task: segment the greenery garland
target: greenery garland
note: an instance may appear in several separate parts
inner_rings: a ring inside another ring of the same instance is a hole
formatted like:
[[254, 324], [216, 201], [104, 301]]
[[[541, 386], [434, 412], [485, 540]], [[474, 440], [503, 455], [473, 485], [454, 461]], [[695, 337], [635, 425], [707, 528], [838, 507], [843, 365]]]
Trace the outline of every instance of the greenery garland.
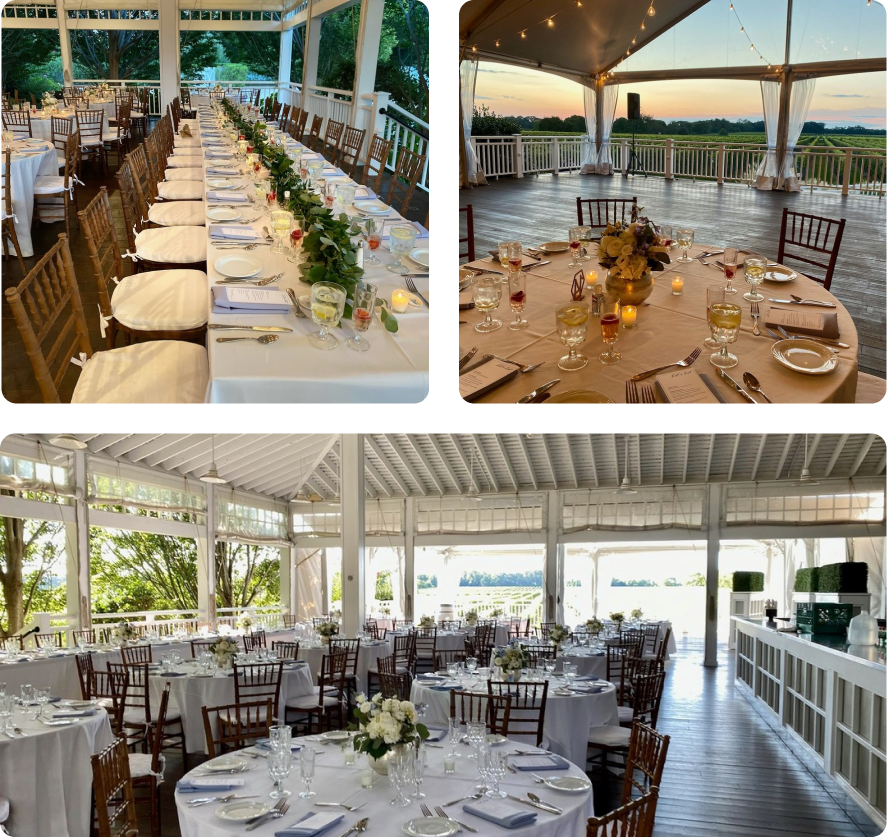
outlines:
[[[347, 297], [344, 319], [351, 319], [354, 294], [365, 272], [357, 263], [358, 248], [352, 237], [363, 230], [343, 212], [337, 217], [308, 186], [293, 168], [293, 162], [287, 155], [285, 148], [268, 142], [266, 123], [259, 121], [252, 123], [245, 119], [230, 102], [222, 99], [222, 105], [228, 118], [232, 121], [239, 135], [244, 137], [269, 170], [272, 187], [278, 197], [290, 192], [289, 201], [285, 203], [278, 198], [283, 208], [290, 210], [302, 223], [304, 233], [302, 247], [305, 259], [299, 266], [302, 280], [309, 284], [324, 281], [337, 283], [345, 288]], [[388, 332], [397, 333], [398, 325], [385, 300], [379, 299], [381, 321]]]

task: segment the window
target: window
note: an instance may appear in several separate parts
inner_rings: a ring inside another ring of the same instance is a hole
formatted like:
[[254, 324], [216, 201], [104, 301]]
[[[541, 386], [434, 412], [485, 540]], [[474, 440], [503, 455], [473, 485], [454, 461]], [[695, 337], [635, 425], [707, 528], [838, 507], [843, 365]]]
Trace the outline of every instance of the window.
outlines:
[[701, 529], [703, 525], [705, 491], [701, 488], [645, 488], [633, 495], [618, 495], [611, 492], [577, 491], [565, 492], [563, 496], [563, 529], [564, 533], [598, 529], [625, 529], [636, 530], [682, 528]]
[[[187, 480], [175, 481], [171, 480], [169, 485], [150, 483], [140, 478], [123, 474], [114, 474], [91, 471], [89, 475], [89, 503], [93, 508], [125, 514], [134, 514], [184, 522], [202, 522], [205, 509], [205, 498], [202, 491], [189, 491]], [[181, 487], [176, 487], [176, 483], [180, 483]]]
[[416, 531], [420, 534], [438, 534], [528, 532], [541, 531], [543, 519], [543, 496], [539, 494], [522, 494], [516, 496], [475, 498], [459, 497], [422, 498], [416, 501]]
[[53, 464], [36, 458], [6, 454], [0, 454], [0, 488], [14, 492], [16, 496], [28, 499], [54, 503], [66, 502], [74, 493], [70, 472], [70, 458], [65, 455], [52, 454]]

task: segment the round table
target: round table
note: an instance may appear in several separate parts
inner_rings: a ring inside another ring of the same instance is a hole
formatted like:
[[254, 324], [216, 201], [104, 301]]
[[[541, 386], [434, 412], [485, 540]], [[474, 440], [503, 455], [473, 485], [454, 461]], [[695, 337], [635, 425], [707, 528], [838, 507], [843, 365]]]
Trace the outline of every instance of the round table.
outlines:
[[[609, 682], [600, 693], [573, 693], [568, 696], [557, 695], [552, 691], [561, 681], [555, 676], [550, 683], [543, 727], [543, 734], [551, 751], [577, 764], [584, 764], [586, 759], [588, 730], [593, 727], [619, 724], [616, 689]], [[438, 725], [446, 725], [449, 717], [450, 707], [450, 690], [442, 690], [431, 687], [420, 677], [412, 683], [411, 700], [415, 703], [427, 703], [426, 722]], [[486, 679], [466, 678], [461, 686], [465, 691], [487, 692]]]
[[[31, 121], [32, 137], [52, 141], [52, 128], [51, 115], [59, 118], [72, 119], [72, 129], [77, 130], [75, 110], [70, 109], [61, 109], [55, 114], [47, 115], [44, 117], [41, 112], [36, 116], [32, 115]], [[116, 128], [113, 134], [106, 114], [103, 124], [103, 140], [116, 136]]]
[[[11, 172], [7, 182], [12, 194], [12, 211], [15, 218], [14, 225], [23, 257], [27, 257], [35, 255], [30, 232], [34, 210], [34, 188], [37, 177], [43, 175], [58, 176], [56, 150], [50, 142], [40, 146], [17, 140], [10, 145], [13, 151], [11, 162]], [[21, 153], [26, 149], [33, 149], [34, 153]], [[2, 164], [5, 172], [5, 157]], [[3, 144], [4, 152], [7, 146]]]
[[556, 657], [557, 669], [563, 671], [563, 663], [571, 663], [577, 666], [579, 675], [596, 677], [600, 679], [606, 678], [607, 672], [607, 661], [605, 653], [582, 647], [567, 649]]
[[7, 694], [19, 695], [22, 684], [29, 684], [36, 687], [49, 688], [53, 695], [71, 698], [81, 698], [80, 684], [74, 655], [66, 652], [56, 652], [44, 657], [37, 657], [30, 654], [23, 656], [13, 656], [12, 661], [0, 653], [0, 683], [5, 682]]
[[[294, 768], [283, 786], [292, 792], [289, 811], [283, 818], [266, 822], [253, 832], [258, 837], [268, 837], [294, 824], [308, 813], [330, 812], [343, 813], [343, 820], [324, 834], [336, 837], [363, 818], [369, 818], [368, 836], [389, 837], [400, 834], [402, 824], [422, 814], [417, 800], [402, 808], [394, 808], [387, 803], [395, 795], [387, 777], [375, 776], [373, 788], [361, 789], [360, 776], [366, 768], [360, 755], [355, 765], [347, 766], [338, 747], [314, 743], [317, 752], [314, 782], [311, 787], [318, 795], [312, 800], [299, 799], [298, 794], [303, 788], [298, 772], [298, 756], [294, 757]], [[536, 785], [529, 773], [507, 774], [499, 786], [508, 794], [523, 797], [530, 791], [563, 810], [563, 815], [555, 815], [512, 802], [515, 811], [534, 812], [538, 815], [535, 824], [519, 831], [537, 837], [585, 837], [587, 818], [594, 815], [592, 792], [573, 794], [561, 793]], [[456, 762], [456, 774], [445, 775], [442, 761], [449, 748], [444, 738], [444, 748], [427, 748], [428, 764], [422, 788], [427, 797], [420, 802], [433, 808], [472, 793], [477, 782], [475, 763], [463, 757]], [[187, 800], [206, 794], [176, 792], [175, 798], [182, 837], [228, 837], [243, 833], [243, 825], [225, 823], [213, 814], [218, 805], [190, 807]], [[259, 795], [259, 801], [275, 802], [267, 797], [272, 785], [260, 758], [247, 764], [250, 769], [241, 776], [245, 785], [236, 789], [238, 795]], [[477, 829], [477, 837], [492, 837], [506, 833], [501, 827], [463, 811], [461, 802], [445, 809], [452, 816]], [[347, 798], [352, 806], [363, 805], [360, 810], [352, 813], [339, 809], [314, 807], [313, 803], [319, 801], [344, 802]], [[571, 765], [570, 769], [557, 771], [558, 775], [585, 776], [581, 768]], [[514, 752], [513, 741], [502, 745], [504, 752]]]
[[[654, 274], [655, 284], [652, 294], [638, 310], [636, 328], [620, 329], [616, 350], [624, 356], [620, 362], [606, 366], [597, 360], [604, 350], [599, 319], [590, 317], [586, 341], [577, 348], [590, 359], [584, 369], [563, 373], [555, 364], [568, 351], [558, 337], [554, 309], [570, 301], [570, 286], [577, 269], [569, 266], [571, 255], [558, 253], [543, 256], [549, 263], [526, 273], [526, 308], [522, 317], [529, 322], [528, 328], [515, 332], [506, 327], [512, 316], [505, 299], [495, 314], [504, 326], [490, 333], [478, 333], [473, 326], [483, 318], [475, 310], [458, 312], [466, 324], [460, 327], [460, 358], [472, 347], [477, 346], [477, 359], [488, 353], [526, 364], [545, 363], [540, 369], [519, 375], [477, 400], [481, 402], [511, 403], [554, 378], [562, 379], [550, 394], [579, 389], [598, 391], [616, 403], [626, 403], [625, 382], [631, 376], [687, 357], [696, 346], [703, 352], [692, 368], [709, 377], [713, 386], [726, 403], [748, 403], [720, 377], [708, 357], [714, 352], [701, 344], [708, 337], [706, 287], [726, 284], [722, 271], [714, 265], [719, 255], [710, 258], [708, 267], [694, 258], [699, 254], [719, 247], [691, 247], [692, 263], [675, 263], [681, 252], [676, 248], [671, 251], [672, 263], [662, 272]], [[746, 370], [757, 376], [762, 390], [776, 403], [851, 403], [855, 400], [859, 340], [853, 320], [844, 306], [820, 284], [803, 275], [792, 266], [799, 276], [788, 284], [763, 283], [758, 289], [765, 299], [787, 299], [789, 294], [834, 303], [841, 340], [852, 348], [841, 349], [837, 368], [827, 375], [813, 376], [793, 372], [776, 361], [771, 352], [774, 343], [764, 328], [771, 302], [760, 302], [760, 336], [754, 336], [750, 305], [742, 294], [749, 290], [740, 268], [733, 285], [740, 291], [728, 299], [742, 308], [742, 320], [737, 340], [728, 349], [740, 359], [738, 365], [725, 371], [740, 384]], [[596, 254], [581, 266], [584, 272], [595, 270], [602, 285], [608, 271], [598, 264]], [[684, 278], [683, 294], [672, 296], [671, 279], [676, 276]], [[828, 310], [819, 307], [781, 305], [810, 315]], [[499, 264], [484, 258], [470, 264], [500, 271]], [[655, 377], [643, 382], [654, 385]], [[664, 400], [656, 391], [657, 402]]]
[[[389, 644], [383, 640], [368, 642], [362, 639], [358, 657], [356, 674], [358, 691], [366, 691], [367, 685], [369, 668], [375, 668], [379, 659], [392, 653]], [[329, 645], [308, 646], [300, 643], [299, 659], [305, 661], [310, 669], [313, 680], [316, 683], [321, 670], [323, 656], [329, 654]]]
[[[26, 735], [12, 738], [0, 734], [0, 790], [10, 802], [10, 817], [5, 826], [17, 837], [87, 837], [90, 833], [92, 778], [90, 758], [112, 743], [113, 737], [107, 713], [101, 708], [92, 716], [78, 720], [69, 726], [49, 726], [33, 719], [21, 709], [17, 709], [13, 721]], [[47, 705], [47, 715], [52, 711], [52, 705]]]

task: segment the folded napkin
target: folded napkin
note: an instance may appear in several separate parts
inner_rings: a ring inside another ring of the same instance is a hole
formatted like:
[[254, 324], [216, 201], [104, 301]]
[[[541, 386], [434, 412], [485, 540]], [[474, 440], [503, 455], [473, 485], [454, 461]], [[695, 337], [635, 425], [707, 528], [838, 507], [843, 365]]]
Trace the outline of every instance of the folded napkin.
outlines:
[[444, 739], [447, 735], [448, 731], [447, 727], [445, 727], [434, 725], [426, 725], [429, 732], [429, 736], [426, 740], [430, 742], [438, 742]]
[[429, 686], [429, 689], [436, 691], [440, 691], [447, 692], [452, 690], [456, 690], [462, 688], [457, 684], [453, 684], [451, 685], [435, 685]]
[[485, 799], [463, 805], [463, 811], [481, 818], [505, 828], [513, 829], [535, 824], [537, 817], [535, 812], [518, 809], [515, 804], [500, 800]]
[[211, 224], [209, 228], [211, 239], [255, 241], [261, 237], [250, 227], [245, 225], [241, 226], [229, 226], [217, 224]]
[[219, 191], [208, 191], [206, 196], [208, 201], [212, 202], [235, 203], [249, 203], [247, 195], [241, 192]]
[[308, 812], [303, 818], [292, 825], [276, 832], [274, 837], [314, 837], [340, 823], [344, 818], [344, 814]]
[[554, 754], [540, 754], [538, 755], [514, 756], [508, 761], [515, 769], [523, 771], [535, 771], [546, 770], [569, 769], [570, 763], [566, 759]]
[[[292, 309], [286, 297], [277, 286], [255, 287], [244, 289], [216, 285], [212, 287], [213, 305], [213, 313], [222, 314], [229, 314], [236, 313], [240, 314], [253, 313], [259, 314], [278, 313], [289, 313]], [[237, 292], [247, 290], [251, 300], [243, 299], [233, 299]], [[261, 301], [262, 297], [273, 298], [273, 301]]]
[[53, 719], [76, 718], [82, 718], [94, 716], [96, 713], [96, 708], [87, 708], [80, 710], [71, 709], [63, 710], [58, 710], [53, 713]]
[[600, 679], [600, 678], [594, 675], [581, 675], [574, 678], [576, 682], [585, 681], [596, 681]]
[[218, 140], [209, 139], [202, 141], [202, 146], [212, 148], [225, 148], [226, 146]]
[[164, 677], [179, 677], [188, 676], [188, 672], [175, 671], [171, 671], [165, 672], [162, 670], [158, 673]]
[[232, 156], [231, 152], [225, 151], [216, 151], [208, 150], [205, 154], [206, 159], [231, 159]]
[[214, 791], [228, 791], [241, 788], [245, 785], [245, 780], [241, 778], [235, 778], [231, 776], [193, 776], [180, 779], [176, 785], [176, 789], [181, 793], [201, 792], [209, 790]]

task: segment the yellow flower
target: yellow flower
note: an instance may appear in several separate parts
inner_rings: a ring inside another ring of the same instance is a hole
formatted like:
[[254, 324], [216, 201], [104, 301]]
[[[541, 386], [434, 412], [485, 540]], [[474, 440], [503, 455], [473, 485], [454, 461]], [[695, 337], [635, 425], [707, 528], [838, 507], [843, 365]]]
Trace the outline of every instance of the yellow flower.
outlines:
[[630, 245], [623, 246], [621, 251], [622, 255], [626, 256], [630, 256], [633, 252], [633, 247]]
[[613, 238], [607, 245], [607, 255], [612, 258], [619, 256], [622, 252], [623, 248], [622, 242], [617, 238]]

